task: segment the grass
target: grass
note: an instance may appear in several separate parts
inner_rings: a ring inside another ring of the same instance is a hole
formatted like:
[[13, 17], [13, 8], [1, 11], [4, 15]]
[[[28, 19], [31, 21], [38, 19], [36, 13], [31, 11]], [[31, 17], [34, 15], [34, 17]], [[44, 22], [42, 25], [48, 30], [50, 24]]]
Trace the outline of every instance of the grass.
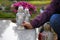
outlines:
[[0, 18], [15, 18], [15, 14], [14, 14], [11, 12], [0, 12]]
[[39, 5], [48, 4], [51, 2], [49, 1], [30, 1], [28, 2], [35, 5]]

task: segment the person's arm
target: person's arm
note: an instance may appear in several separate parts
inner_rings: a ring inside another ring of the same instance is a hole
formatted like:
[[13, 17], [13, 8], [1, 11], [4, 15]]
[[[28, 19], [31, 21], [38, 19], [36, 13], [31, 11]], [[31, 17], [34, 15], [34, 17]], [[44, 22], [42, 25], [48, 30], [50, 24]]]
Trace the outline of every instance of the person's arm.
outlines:
[[57, 6], [58, 1], [57, 0], [53, 0], [50, 5], [46, 8], [46, 11], [45, 9], [43, 13], [42, 13], [29, 23], [34, 27], [34, 28], [39, 27], [45, 23], [45, 22], [49, 21], [49, 20], [51, 16], [55, 11], [55, 10], [58, 5]]

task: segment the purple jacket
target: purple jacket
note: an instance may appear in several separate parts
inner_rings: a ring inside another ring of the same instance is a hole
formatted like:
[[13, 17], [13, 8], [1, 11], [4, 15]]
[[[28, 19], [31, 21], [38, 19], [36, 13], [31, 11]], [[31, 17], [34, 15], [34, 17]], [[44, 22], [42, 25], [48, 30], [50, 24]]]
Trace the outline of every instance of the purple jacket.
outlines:
[[49, 6], [45, 9], [47, 10], [44, 10], [44, 12], [40, 14], [34, 19], [30, 22], [31, 24], [34, 28], [39, 27], [45, 23], [45, 22], [49, 21], [50, 17], [54, 14], [52, 13], [60, 13], [60, 0], [52, 0], [50, 4], [51, 5], [47, 5]]

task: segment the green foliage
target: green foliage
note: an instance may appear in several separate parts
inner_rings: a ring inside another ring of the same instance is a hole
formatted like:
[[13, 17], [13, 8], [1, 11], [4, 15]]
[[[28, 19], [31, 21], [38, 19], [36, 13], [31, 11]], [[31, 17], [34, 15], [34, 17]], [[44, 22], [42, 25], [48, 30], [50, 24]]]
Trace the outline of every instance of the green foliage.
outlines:
[[10, 10], [10, 6], [8, 6], [4, 9], [6, 10]]
[[8, 12], [4, 12], [0, 11], [0, 18], [14, 18], [17, 17], [13, 14], [15, 13]]

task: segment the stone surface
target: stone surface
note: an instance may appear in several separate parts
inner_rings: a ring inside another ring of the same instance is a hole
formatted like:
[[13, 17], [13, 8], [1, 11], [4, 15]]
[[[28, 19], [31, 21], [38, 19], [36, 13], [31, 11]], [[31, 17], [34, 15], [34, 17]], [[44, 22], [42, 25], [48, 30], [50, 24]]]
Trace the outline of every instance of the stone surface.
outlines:
[[16, 26], [18, 26], [14, 23], [10, 21], [12, 20], [0, 20], [0, 40], [36, 40], [36, 33], [35, 29], [27, 30], [29, 29], [25, 30], [27, 29], [21, 30], [16, 29]]
[[30, 30], [16, 30], [16, 31], [18, 35], [19, 40], [36, 40], [36, 33], [34, 29]]

